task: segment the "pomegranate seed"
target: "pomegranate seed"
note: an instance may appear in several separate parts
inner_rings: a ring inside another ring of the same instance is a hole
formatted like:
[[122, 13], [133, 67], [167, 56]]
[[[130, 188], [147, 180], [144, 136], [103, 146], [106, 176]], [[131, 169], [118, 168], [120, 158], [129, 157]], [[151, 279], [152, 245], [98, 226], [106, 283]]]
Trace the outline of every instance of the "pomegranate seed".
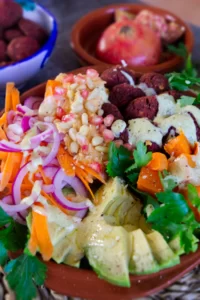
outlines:
[[62, 107], [59, 106], [58, 108], [57, 106], [56, 115], [59, 119], [63, 118], [63, 117], [65, 114], [65, 112]]
[[103, 133], [103, 137], [106, 142], [109, 142], [114, 140], [114, 135], [112, 131], [108, 129], [104, 129]]
[[114, 120], [114, 116], [111, 114], [107, 115], [104, 119], [104, 123], [106, 127], [110, 127], [112, 124]]
[[81, 90], [81, 95], [84, 99], [88, 99], [87, 98], [89, 94], [89, 91], [85, 89], [83, 90]]
[[95, 116], [91, 118], [90, 123], [94, 125], [101, 125], [103, 122], [103, 117], [99, 116]]
[[123, 145], [126, 149], [131, 150], [133, 150], [133, 146], [131, 144], [127, 143]]
[[88, 152], [88, 148], [89, 148], [87, 144], [86, 144], [82, 146], [81, 147], [82, 151], [84, 152]]
[[91, 78], [95, 78], [99, 76], [99, 74], [96, 70], [92, 69], [87, 69], [86, 74], [87, 76]]
[[66, 74], [63, 81], [65, 82], [63, 83], [74, 83], [74, 75], [70, 73], [71, 74]]
[[118, 148], [119, 147], [122, 145], [123, 145], [123, 141], [121, 140], [115, 140], [114, 142]]
[[76, 116], [72, 113], [71, 113], [67, 115], [64, 115], [62, 118], [62, 120], [63, 122], [67, 122], [72, 121], [75, 117]]
[[90, 167], [95, 171], [98, 173], [101, 173], [102, 171], [102, 165], [101, 164], [97, 162], [94, 162], [90, 164]]
[[65, 92], [64, 88], [60, 87], [55, 87], [55, 91], [54, 89], [55, 93], [55, 95], [64, 95], [65, 93]]
[[85, 77], [81, 74], [76, 75], [74, 77], [74, 81], [77, 83], [85, 83], [86, 81]]

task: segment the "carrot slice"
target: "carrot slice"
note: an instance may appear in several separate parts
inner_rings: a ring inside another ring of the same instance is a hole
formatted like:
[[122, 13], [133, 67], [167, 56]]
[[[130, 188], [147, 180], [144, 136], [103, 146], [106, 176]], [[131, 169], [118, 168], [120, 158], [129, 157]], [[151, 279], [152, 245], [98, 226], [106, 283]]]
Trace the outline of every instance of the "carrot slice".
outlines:
[[38, 168], [43, 180], [45, 184], [51, 184], [52, 182], [50, 178], [46, 176], [42, 168], [42, 166], [39, 166]]
[[49, 96], [52, 96], [54, 93], [55, 87], [60, 86], [61, 86], [61, 82], [54, 80], [48, 80], [46, 86], [45, 94], [45, 98]]
[[47, 194], [43, 191], [41, 191], [42, 196], [46, 198], [52, 205], [57, 207], [58, 208], [64, 213], [68, 215], [68, 211], [65, 209], [55, 201], [53, 197]]
[[0, 126], [2, 126], [6, 124], [7, 120], [7, 113], [3, 113], [3, 114], [0, 118]]
[[20, 104], [20, 94], [18, 89], [14, 88], [13, 87], [11, 96], [12, 98], [12, 109], [15, 110], [16, 110], [17, 105]]
[[7, 112], [12, 109], [12, 91], [14, 87], [14, 83], [10, 82], [11, 83], [7, 83], [6, 87], [6, 91], [5, 104], [5, 112]]
[[0, 125], [0, 140], [7, 140], [7, 137], [4, 131]]
[[29, 251], [30, 251], [32, 255], [35, 255], [38, 249], [38, 242], [36, 232], [35, 227], [32, 221], [31, 233], [30, 238], [28, 244]]
[[8, 155], [8, 154], [9, 153], [5, 152], [0, 151], [0, 160], [6, 160]]
[[142, 167], [140, 171], [137, 183], [137, 188], [141, 191], [146, 192], [152, 195], [156, 195], [154, 194], [163, 191], [163, 187], [159, 177], [159, 172], [151, 169], [149, 167], [145, 166], [146, 167]]
[[0, 191], [3, 191], [6, 187], [8, 183], [9, 182], [12, 175], [13, 167], [13, 162], [12, 164], [14, 157], [15, 153], [8, 153], [8, 155], [3, 168], [2, 172], [2, 176], [0, 184]]
[[191, 147], [186, 137], [182, 131], [179, 136], [176, 137], [169, 140], [164, 146], [165, 151], [170, 155], [172, 155], [176, 157], [182, 154], [191, 154], [192, 150], [191, 151]]
[[163, 155], [165, 154], [158, 152], [156, 152], [152, 154], [152, 159], [148, 164], [147, 166], [151, 169], [153, 170], [160, 171], [167, 170], [168, 168], [168, 161], [166, 155]]
[[[53, 246], [50, 237], [48, 227], [48, 223], [47, 216], [40, 214], [40, 213], [33, 210], [32, 213], [32, 222], [33, 230], [32, 245], [35, 246], [36, 244], [36, 240], [42, 256], [45, 261], [47, 261], [51, 259], [53, 252]], [[42, 204], [38, 203], [34, 203], [39, 207], [44, 208]]]
[[[12, 165], [12, 172], [11, 177], [9, 181], [12, 182], [13, 182], [20, 168], [23, 155], [21, 154], [23, 153], [13, 153], [12, 158], [13, 159], [12, 162], [10, 162]], [[31, 181], [27, 182], [30, 183], [30, 182]]]

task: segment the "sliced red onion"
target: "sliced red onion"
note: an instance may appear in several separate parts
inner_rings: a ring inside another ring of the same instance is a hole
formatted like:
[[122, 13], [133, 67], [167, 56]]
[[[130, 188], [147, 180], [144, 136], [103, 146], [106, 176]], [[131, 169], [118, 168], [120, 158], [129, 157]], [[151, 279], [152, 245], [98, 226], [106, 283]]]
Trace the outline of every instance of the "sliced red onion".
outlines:
[[16, 115], [16, 112], [12, 110], [10, 110], [7, 114], [7, 123], [9, 124], [13, 124], [14, 119]]
[[20, 203], [21, 201], [21, 185], [23, 181], [24, 178], [29, 171], [28, 166], [29, 168], [30, 162], [28, 162], [23, 166], [21, 167], [16, 176], [12, 187], [12, 193], [13, 201], [15, 205]]
[[48, 184], [50, 185], [43, 185], [42, 188], [45, 193], [50, 194], [48, 193], [53, 193], [55, 189], [55, 188], [53, 184]]
[[31, 138], [30, 141], [32, 147], [35, 148], [40, 145], [41, 142], [46, 140], [47, 139], [53, 134], [55, 129], [53, 124], [46, 123], [40, 122], [39, 121], [36, 125], [39, 129], [40, 131], [40, 127], [38, 126], [45, 126], [46, 128], [47, 129], [43, 131], [37, 135]]
[[21, 203], [16, 205], [8, 204], [1, 201], [0, 202], [0, 206], [4, 211], [10, 215], [11, 213], [13, 214], [19, 212], [21, 212], [27, 209], [30, 205], [22, 204]]
[[43, 168], [43, 170], [45, 174], [45, 176], [46, 176], [51, 179], [53, 180], [54, 177], [58, 170], [58, 167], [54, 166], [47, 166]]
[[83, 210], [79, 211], [74, 215], [78, 218], [83, 219], [87, 213], [88, 211], [88, 209]]
[[27, 107], [20, 104], [18, 104], [17, 107], [17, 109], [20, 113], [25, 114], [32, 116], [36, 116], [37, 114], [37, 110], [33, 110]]
[[47, 166], [53, 159], [55, 159], [56, 156], [58, 152], [60, 144], [60, 139], [59, 134], [55, 125], [53, 124], [48, 124], [50, 128], [51, 127], [53, 131], [53, 138], [54, 140], [52, 144], [50, 153], [44, 158], [43, 162], [43, 166]]
[[[54, 167], [55, 166], [59, 166], [59, 162], [58, 162], [57, 158], [54, 158], [49, 165], [49, 166], [53, 166]], [[47, 167], [48, 167], [48, 166], [47, 165]]]
[[23, 132], [25, 132], [29, 130], [30, 128], [30, 122], [29, 124], [31, 117], [32, 116], [25, 116], [22, 118], [21, 125]]
[[16, 144], [10, 141], [2, 140], [0, 142], [0, 150], [6, 152], [17, 152], [28, 151], [32, 149], [30, 148], [26, 148], [22, 147], [18, 144]]
[[85, 210], [89, 207], [88, 206], [86, 202], [75, 203], [70, 201], [64, 196], [62, 191], [63, 181], [69, 185], [74, 189], [76, 193], [84, 196], [88, 194], [85, 188], [82, 183], [77, 177], [67, 176], [62, 169], [59, 169], [54, 178], [53, 185], [54, 183], [55, 190], [53, 194], [54, 197], [59, 204], [64, 208], [71, 210], [79, 211], [80, 210]]
[[40, 105], [43, 100], [43, 98], [41, 97], [30, 97], [26, 99], [24, 103], [25, 106], [31, 109], [38, 109]]

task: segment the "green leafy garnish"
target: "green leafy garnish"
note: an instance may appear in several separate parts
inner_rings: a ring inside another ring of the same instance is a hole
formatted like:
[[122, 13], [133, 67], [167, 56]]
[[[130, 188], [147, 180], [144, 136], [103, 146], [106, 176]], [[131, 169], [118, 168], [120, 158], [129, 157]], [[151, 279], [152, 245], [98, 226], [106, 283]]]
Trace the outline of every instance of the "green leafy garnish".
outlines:
[[200, 78], [197, 77], [197, 71], [195, 67], [193, 66], [191, 58], [191, 55], [188, 55], [185, 65], [185, 66], [184, 70], [180, 73], [176, 72], [174, 72], [167, 74], [166, 75], [168, 79], [171, 89], [175, 89], [181, 91], [186, 91], [193, 87], [195, 85], [200, 86]]
[[200, 94], [198, 94], [197, 97], [196, 97], [194, 102], [192, 103], [195, 105], [200, 105]]
[[37, 296], [37, 290], [36, 285], [41, 285], [45, 282], [47, 268], [45, 264], [41, 262], [38, 258], [34, 256], [30, 256], [24, 253], [16, 259], [9, 262], [4, 269], [7, 274], [6, 278], [8, 282], [10, 287], [16, 292], [17, 300], [31, 300]]
[[122, 176], [124, 175], [125, 171], [130, 165], [132, 161], [131, 160], [131, 152], [123, 146], [117, 147], [114, 142], [111, 142], [109, 146], [109, 151], [108, 153], [109, 161], [107, 165], [107, 172], [110, 177]]
[[196, 209], [200, 211], [200, 196], [199, 198], [198, 193], [196, 187], [191, 184], [188, 184], [187, 188], [188, 194], [188, 198], [190, 202]]
[[168, 51], [173, 53], [186, 59], [188, 54], [187, 48], [186, 48], [184, 43], [180, 42], [177, 46], [173, 45], [168, 45], [167, 47]]
[[139, 141], [136, 146], [136, 148], [133, 153], [134, 159], [134, 164], [133, 164], [125, 171], [128, 172], [129, 172], [135, 169], [139, 169], [147, 165], [152, 158], [152, 152], [147, 152], [147, 147], [143, 142]]
[[195, 97], [185, 96], [181, 96], [181, 98], [177, 100], [177, 102], [180, 106], [181, 107], [187, 106], [188, 105], [192, 105], [195, 101], [196, 98]]
[[176, 178], [171, 175], [170, 174], [167, 170], [163, 170], [165, 171], [159, 172], [159, 177], [163, 187], [164, 192], [165, 191], [173, 191], [173, 190], [177, 185], [177, 183]]
[[[23, 249], [26, 243], [27, 239], [27, 235], [28, 231], [26, 226], [20, 224], [14, 221], [14, 219], [6, 214], [0, 206], [0, 228], [2, 228], [0, 231], [0, 241], [7, 250], [14, 251], [21, 249]], [[6, 226], [6, 227], [3, 226], [7, 225]]]
[[6, 263], [8, 259], [8, 255], [7, 251], [2, 242], [0, 242], [0, 266], [4, 266]]
[[192, 211], [189, 207], [186, 200], [182, 194], [169, 191], [161, 192], [156, 194], [156, 196], [160, 205], [158, 208], [155, 208], [147, 219], [147, 222], [151, 223], [152, 228], [160, 232], [168, 242], [174, 238], [179, 235], [183, 246], [186, 253], [196, 250], [196, 245], [194, 245], [194, 241], [196, 241], [194, 234], [194, 230], [200, 227], [200, 223], [197, 222], [194, 215]]

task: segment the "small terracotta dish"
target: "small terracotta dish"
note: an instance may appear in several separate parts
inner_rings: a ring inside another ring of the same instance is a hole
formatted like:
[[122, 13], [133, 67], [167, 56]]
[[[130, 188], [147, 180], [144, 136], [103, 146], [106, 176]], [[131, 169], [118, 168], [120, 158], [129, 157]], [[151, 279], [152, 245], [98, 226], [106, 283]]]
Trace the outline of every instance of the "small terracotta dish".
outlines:
[[[59, 293], [64, 295], [96, 300], [130, 300], [145, 296], [146, 295], [152, 294], [170, 285], [199, 264], [200, 264], [200, 246], [197, 252], [181, 256], [181, 263], [175, 266], [150, 275], [136, 276], [130, 275], [131, 284], [131, 288], [124, 288], [112, 285], [103, 280], [98, 278], [96, 274], [92, 270], [86, 269], [80, 269], [61, 264], [60, 265], [52, 261], [47, 263], [48, 271], [47, 278], [45, 284], [47, 287]], [[22, 103], [27, 97], [34, 96], [43, 96], [45, 91], [45, 82], [31, 89], [23, 94], [21, 98]], [[107, 68], [104, 64], [99, 66], [93, 66], [94, 69], [101, 73]], [[85, 73], [88, 67], [84, 67], [79, 69], [72, 71], [73, 74], [81, 73]]]
[[[156, 7], [152, 7], [147, 5], [127, 4], [120, 4], [114, 5], [106, 6], [102, 8], [95, 10], [89, 13], [80, 19], [74, 26], [71, 33], [71, 46], [77, 56], [79, 60], [82, 65], [91, 65], [106, 64], [97, 58], [95, 54], [96, 50], [97, 43], [100, 37], [103, 32], [110, 24], [114, 22], [114, 13], [116, 9], [120, 9], [135, 14], [139, 13], [142, 10], [147, 9], [159, 15], [164, 16], [171, 17], [175, 19], [179, 24], [185, 27], [185, 33], [183, 37], [183, 41], [185, 44], [189, 52], [191, 52], [193, 47], [194, 42], [193, 38], [193, 34], [187, 24], [177, 16], [166, 10], [161, 9]], [[182, 58], [175, 55], [171, 55], [161, 63], [151, 66], [139, 67], [134, 67], [128, 66], [138, 72], [144, 73], [149, 72], [158, 72], [165, 73], [173, 71], [181, 67], [183, 60]]]

